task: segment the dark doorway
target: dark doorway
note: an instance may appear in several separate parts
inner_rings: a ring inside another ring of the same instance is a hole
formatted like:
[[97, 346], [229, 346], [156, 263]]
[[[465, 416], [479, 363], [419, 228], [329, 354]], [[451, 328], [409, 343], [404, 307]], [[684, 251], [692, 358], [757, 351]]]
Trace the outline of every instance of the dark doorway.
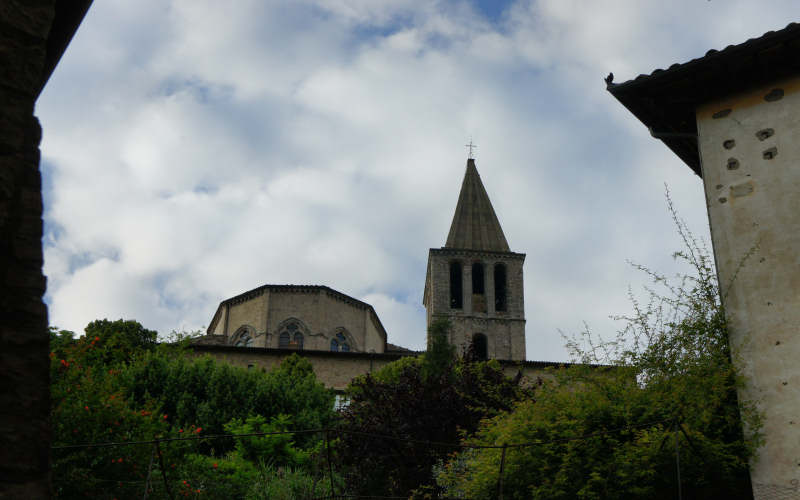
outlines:
[[482, 361], [488, 359], [488, 343], [486, 335], [481, 333], [477, 333], [473, 335], [472, 342], [472, 347], [473, 353], [476, 359]]

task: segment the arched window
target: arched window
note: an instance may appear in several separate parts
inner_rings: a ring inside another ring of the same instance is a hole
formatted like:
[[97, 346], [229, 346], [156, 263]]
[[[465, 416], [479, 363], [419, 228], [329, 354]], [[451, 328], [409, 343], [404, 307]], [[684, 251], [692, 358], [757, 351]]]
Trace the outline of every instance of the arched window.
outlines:
[[506, 267], [504, 263], [497, 263], [494, 267], [494, 278], [495, 300], [495, 310], [501, 312], [507, 311], [507, 290]]
[[252, 337], [247, 332], [243, 332], [239, 337], [235, 344], [236, 347], [252, 347], [254, 342]]
[[477, 262], [472, 265], [472, 294], [478, 294], [482, 295], [485, 293], [484, 278], [484, 267], [482, 263]]
[[484, 264], [477, 262], [472, 264], [472, 310], [475, 312], [481, 312], [485, 313], [487, 309], [485, 295], [485, 275]]
[[302, 350], [304, 346], [304, 339], [303, 328], [299, 321], [300, 320], [289, 320], [279, 327], [280, 328], [279, 339], [279, 348], [290, 349], [295, 349]]
[[343, 333], [339, 332], [331, 341], [330, 346], [330, 350], [334, 352], [350, 352], [350, 347], [349, 343]]
[[236, 330], [234, 334], [230, 336], [229, 341], [230, 344], [237, 347], [252, 347], [254, 344], [254, 338], [255, 334], [253, 328], [246, 325], [242, 325]]
[[481, 333], [477, 333], [473, 335], [472, 342], [472, 349], [475, 356], [478, 360], [484, 360], [488, 359], [488, 343], [486, 335]]
[[462, 270], [460, 262], [454, 262], [456, 261], [450, 263], [450, 308], [455, 309], [461, 309], [463, 303], [462, 280], [463, 282], [462, 274]]

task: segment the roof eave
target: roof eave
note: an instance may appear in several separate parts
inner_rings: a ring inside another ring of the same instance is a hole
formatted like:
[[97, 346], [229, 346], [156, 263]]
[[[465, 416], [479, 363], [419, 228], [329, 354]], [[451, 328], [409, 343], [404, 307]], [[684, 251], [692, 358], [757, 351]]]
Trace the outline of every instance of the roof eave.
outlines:
[[92, 3], [92, 0], [57, 0], [54, 7], [55, 13], [47, 39], [46, 46], [45, 61], [42, 73], [41, 82], [37, 91], [37, 96], [40, 94], [56, 67], [86, 14]]
[[766, 33], [760, 37], [717, 51], [708, 51], [705, 56], [680, 64], [676, 64], [665, 70], [657, 69], [651, 73], [620, 84], [607, 83], [607, 90], [649, 129], [653, 135], [661, 140], [694, 171], [701, 176], [700, 158], [697, 145], [695, 111], [698, 105], [777, 80], [800, 74], [800, 24], [792, 23], [780, 31]]

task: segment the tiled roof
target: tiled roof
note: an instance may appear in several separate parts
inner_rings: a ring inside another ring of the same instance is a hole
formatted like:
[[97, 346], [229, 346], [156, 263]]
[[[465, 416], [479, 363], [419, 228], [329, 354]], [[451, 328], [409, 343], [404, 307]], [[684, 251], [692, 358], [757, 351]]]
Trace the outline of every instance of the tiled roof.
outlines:
[[415, 354], [419, 354], [419, 352], [397, 345], [387, 342], [385, 353], [400, 353]]
[[508, 252], [509, 247], [490, 200], [478, 173], [474, 160], [470, 158], [467, 162], [467, 166], [455, 212], [445, 247], [463, 249]]
[[697, 145], [697, 134], [695, 110], [700, 104], [779, 79], [800, 74], [800, 23], [790, 23], [784, 29], [770, 32], [737, 45], [731, 45], [721, 50], [710, 50], [702, 57], [680, 64], [675, 64], [666, 69], [658, 69], [618, 85], [607, 79], [607, 90], [648, 127], [653, 135], [661, 140], [700, 176], [700, 160]]

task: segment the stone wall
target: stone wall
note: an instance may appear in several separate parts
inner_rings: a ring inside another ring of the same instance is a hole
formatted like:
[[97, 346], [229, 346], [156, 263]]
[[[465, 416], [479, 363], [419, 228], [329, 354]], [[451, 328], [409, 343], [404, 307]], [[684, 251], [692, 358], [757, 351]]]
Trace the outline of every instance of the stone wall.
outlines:
[[[476, 332], [487, 335], [489, 357], [496, 359], [526, 360], [523, 273], [524, 253], [476, 251], [443, 248], [430, 250], [424, 299], [427, 312], [429, 325], [436, 318], [447, 318], [451, 321], [450, 343], [461, 349], [468, 345]], [[450, 265], [454, 261], [462, 265], [462, 307], [458, 309], [450, 308]], [[498, 311], [495, 307], [494, 265], [501, 262], [506, 268], [506, 311]], [[472, 294], [472, 265], [480, 262], [484, 267], [484, 297], [477, 297]], [[476, 298], [481, 298], [482, 308], [474, 302]]]
[[800, 480], [800, 292], [800, 130], [800, 77], [773, 83], [703, 106], [696, 111], [704, 183], [716, 262], [730, 329], [730, 337], [738, 367], [746, 378], [746, 385], [740, 394], [746, 399], [757, 401], [764, 414], [765, 443], [758, 451], [759, 459], [752, 464], [751, 471], [756, 497], [767, 498], [774, 487], [796, 488]]
[[351, 349], [362, 352], [384, 352], [385, 341], [375, 322], [372, 310], [369, 306], [358, 301], [347, 299], [342, 294], [329, 292], [326, 288], [309, 286], [287, 287], [278, 286], [271, 290], [268, 286], [258, 293], [239, 299], [223, 302], [218, 310], [219, 319], [212, 329], [213, 334], [232, 336], [240, 327], [251, 327], [254, 331], [254, 347], [278, 348], [280, 330], [287, 320], [296, 319], [303, 325], [304, 350], [329, 350], [331, 341], [338, 332], [342, 332], [350, 339]]
[[45, 279], [42, 273], [42, 203], [39, 165], [41, 128], [34, 114], [34, 106], [43, 78], [47, 39], [55, 13], [54, 1], [36, 0], [4, 0], [0, 5], [0, 381], [0, 498], [45, 498], [49, 496], [49, 454], [50, 450], [49, 395], [49, 373], [47, 311], [42, 299], [45, 289]]
[[[243, 368], [271, 370], [286, 358], [295, 352], [309, 360], [318, 379], [327, 387], [338, 390], [344, 390], [351, 380], [357, 376], [375, 371], [405, 356], [415, 356], [419, 353], [401, 354], [371, 353], [336, 353], [321, 351], [291, 351], [279, 349], [246, 348], [226, 346], [211, 346], [195, 345], [193, 349], [196, 356], [210, 355], [214, 358]], [[563, 365], [558, 363], [499, 360], [505, 374], [511, 378], [521, 372], [527, 384], [536, 384], [538, 379], [554, 380], [552, 371]]]
[[245, 348], [210, 346], [194, 346], [195, 356], [209, 355], [219, 360], [244, 368], [270, 370], [277, 366], [287, 357], [295, 353], [308, 359], [311, 363], [316, 376], [327, 387], [339, 390], [343, 390], [351, 380], [357, 376], [374, 371], [402, 357], [403, 355], [375, 353], [335, 353], [327, 351], [294, 351], [283, 349]]
[[266, 347], [264, 334], [267, 329], [267, 314], [269, 303], [269, 294], [265, 293], [249, 300], [233, 304], [227, 310], [229, 315], [225, 320], [223, 327], [227, 325], [228, 330], [224, 333], [230, 336], [236, 332], [241, 326], [251, 326], [255, 331], [257, 336], [255, 340], [257, 346]]

